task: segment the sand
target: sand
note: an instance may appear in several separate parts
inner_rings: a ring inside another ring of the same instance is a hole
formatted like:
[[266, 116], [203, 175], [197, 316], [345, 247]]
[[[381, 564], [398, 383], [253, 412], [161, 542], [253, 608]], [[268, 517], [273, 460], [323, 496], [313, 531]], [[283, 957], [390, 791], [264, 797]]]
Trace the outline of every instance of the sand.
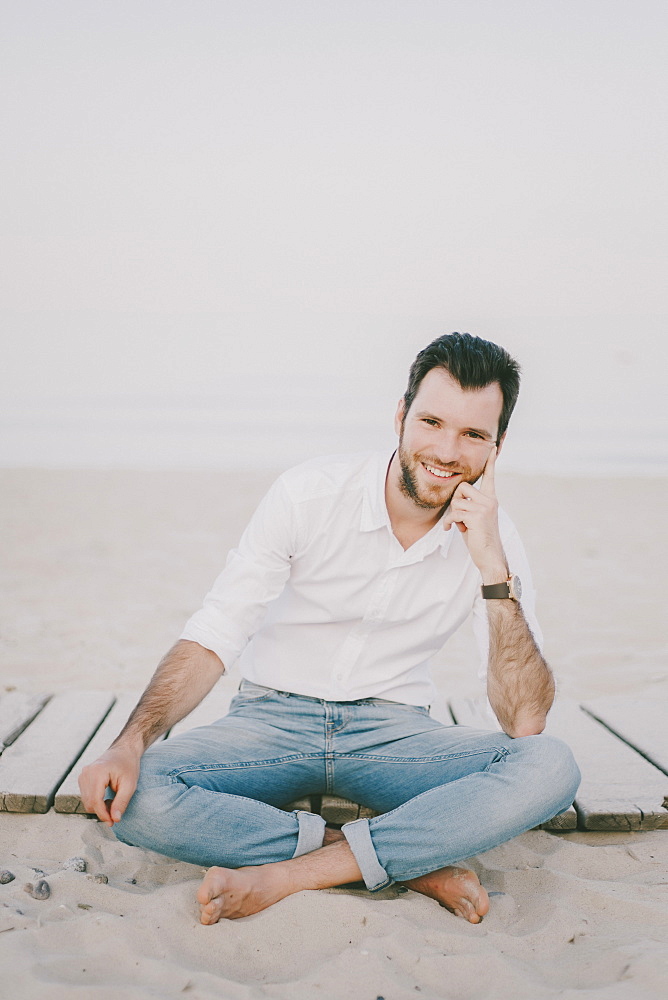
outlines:
[[[0, 887], [0, 996], [13, 998], [207, 998], [353, 998], [361, 1000], [427, 998], [640, 1000], [668, 995], [668, 832], [603, 834], [530, 832], [471, 861], [492, 895], [490, 913], [479, 927], [466, 924], [424, 897], [392, 888], [379, 895], [338, 890], [302, 892], [255, 916], [205, 927], [198, 923], [194, 894], [204, 870], [118, 843], [110, 831], [92, 819], [51, 813], [43, 816], [0, 814], [0, 867], [13, 870], [16, 881]], [[0, 565], [2, 660], [1, 687], [35, 691], [93, 687], [114, 691], [141, 688], [209, 586], [271, 476], [173, 472], [33, 471], [0, 472], [0, 513], [6, 536]], [[520, 529], [533, 564], [548, 656], [558, 676], [560, 692], [570, 698], [639, 691], [668, 704], [668, 678], [663, 630], [666, 480], [505, 477], [500, 473], [499, 495]], [[465, 628], [440, 655], [435, 674], [442, 696], [477, 693], [476, 664], [469, 631]], [[43, 871], [53, 890], [48, 901], [33, 900], [21, 887], [39, 876]], [[87, 859], [86, 873], [63, 868], [73, 855]], [[108, 875], [108, 885], [91, 880], [98, 871]]]

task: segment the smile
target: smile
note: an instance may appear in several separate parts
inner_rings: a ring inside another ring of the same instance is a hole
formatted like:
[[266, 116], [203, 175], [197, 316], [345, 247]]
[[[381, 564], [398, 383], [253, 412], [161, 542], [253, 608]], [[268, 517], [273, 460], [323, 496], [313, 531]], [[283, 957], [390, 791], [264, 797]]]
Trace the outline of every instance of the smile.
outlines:
[[425, 463], [421, 463], [428, 472], [439, 479], [446, 479], [455, 478], [459, 473], [449, 471], [437, 468], [431, 465]]

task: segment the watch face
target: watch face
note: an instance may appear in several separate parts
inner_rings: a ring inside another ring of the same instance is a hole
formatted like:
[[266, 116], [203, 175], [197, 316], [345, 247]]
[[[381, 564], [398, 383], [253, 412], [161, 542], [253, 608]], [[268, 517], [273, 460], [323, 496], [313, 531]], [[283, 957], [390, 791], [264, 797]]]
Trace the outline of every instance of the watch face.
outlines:
[[515, 575], [512, 575], [509, 584], [512, 597], [517, 600], [520, 600], [522, 595], [522, 588], [521, 581], [519, 577]]

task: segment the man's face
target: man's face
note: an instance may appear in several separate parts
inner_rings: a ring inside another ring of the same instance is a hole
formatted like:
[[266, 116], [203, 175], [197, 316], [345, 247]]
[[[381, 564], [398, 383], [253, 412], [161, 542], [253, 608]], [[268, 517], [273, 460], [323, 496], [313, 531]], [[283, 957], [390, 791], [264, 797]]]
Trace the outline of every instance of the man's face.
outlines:
[[399, 405], [395, 419], [395, 427], [399, 437], [398, 455], [401, 468], [400, 490], [419, 507], [431, 509], [443, 508], [449, 501], [460, 482], [474, 483], [481, 475], [492, 447], [496, 443], [503, 398], [500, 386], [495, 382], [481, 389], [465, 390], [442, 369], [434, 368], [425, 376], [408, 412], [404, 415], [403, 400]]

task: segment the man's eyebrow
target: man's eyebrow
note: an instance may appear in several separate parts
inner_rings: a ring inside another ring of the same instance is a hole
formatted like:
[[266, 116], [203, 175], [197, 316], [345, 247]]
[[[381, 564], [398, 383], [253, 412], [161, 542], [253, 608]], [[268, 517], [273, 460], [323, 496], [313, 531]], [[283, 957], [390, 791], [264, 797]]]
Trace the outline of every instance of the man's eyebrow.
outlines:
[[[489, 440], [495, 440], [495, 435], [486, 430], [467, 426], [466, 431], [475, 433]], [[443, 422], [444, 419], [428, 411], [417, 411], [416, 416], [419, 419], [431, 419], [439, 423]]]
[[495, 435], [491, 434], [489, 431], [476, 428], [470, 427], [465, 430], [478, 434], [487, 439], [491, 440], [495, 438]]

